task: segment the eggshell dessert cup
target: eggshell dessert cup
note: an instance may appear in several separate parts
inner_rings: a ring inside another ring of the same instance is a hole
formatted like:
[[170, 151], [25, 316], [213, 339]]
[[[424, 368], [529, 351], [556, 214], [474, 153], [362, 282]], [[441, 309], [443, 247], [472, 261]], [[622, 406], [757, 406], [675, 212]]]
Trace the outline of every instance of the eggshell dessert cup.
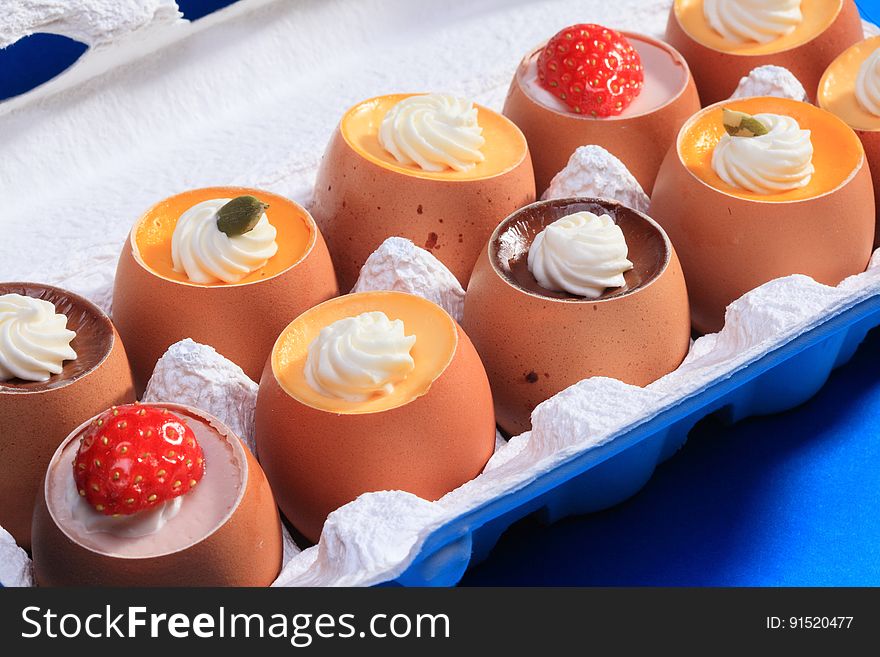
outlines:
[[688, 64], [682, 56], [666, 43], [644, 35], [621, 31], [627, 38], [644, 42], [665, 51], [686, 73], [686, 80], [677, 93], [657, 108], [641, 114], [602, 118], [595, 118], [552, 108], [541, 102], [528, 92], [523, 81], [531, 60], [546, 44], [536, 48], [523, 58], [512, 80], [504, 105], [503, 114], [516, 123], [526, 136], [532, 156], [537, 190], [539, 195], [546, 190], [554, 175], [564, 168], [575, 149], [583, 145], [594, 144], [601, 146], [620, 159], [636, 178], [646, 193], [650, 195], [657, 172], [668, 148], [673, 143], [678, 130], [687, 118], [700, 108], [700, 102]]
[[109, 318], [96, 306], [81, 296], [43, 283], [0, 283], [0, 295], [14, 293], [46, 300], [54, 304], [57, 312], [67, 315], [69, 328], [78, 332], [71, 344], [79, 357], [73, 361], [66, 361], [62, 373], [52, 376], [48, 382], [0, 382], [0, 463], [0, 525], [14, 537], [20, 547], [31, 549], [31, 525], [35, 500], [46, 468], [57, 446], [72, 429], [85, 419], [110, 406], [134, 401], [135, 395], [131, 371], [123, 344]]
[[[308, 308], [338, 294], [338, 287], [328, 251], [320, 232], [308, 212], [293, 201], [268, 192], [246, 188], [217, 187], [195, 190], [171, 197], [150, 208], [135, 225], [122, 250], [116, 274], [114, 292], [113, 319], [128, 350], [138, 391], [142, 393], [157, 361], [172, 343], [187, 338], [209, 345], [241, 367], [250, 378], [257, 380], [277, 335], [293, 318]], [[203, 200], [251, 194], [269, 203], [270, 221], [283, 209], [290, 221], [302, 219], [309, 234], [305, 251], [293, 264], [277, 274], [250, 282], [234, 284], [200, 285], [162, 275], [145, 262], [135, 239], [139, 225], [165, 213], [170, 203], [178, 205], [185, 199], [183, 210]]]
[[[530, 428], [530, 413], [539, 403], [583, 379], [602, 375], [642, 387], [677, 368], [689, 348], [690, 328], [687, 290], [676, 253], [663, 230], [650, 217], [612, 201], [587, 198], [573, 198], [536, 202], [512, 214], [498, 226], [480, 256], [466, 293], [463, 324], [484, 362], [492, 388], [497, 422], [507, 432], [515, 435]], [[505, 264], [512, 257], [525, 257], [534, 235], [559, 218], [580, 211], [609, 214], [622, 229], [634, 268], [625, 274], [627, 288], [607, 291], [597, 300], [541, 291], [535, 280], [532, 290], [519, 283]]]
[[[150, 404], [190, 415], [204, 421], [228, 442], [243, 473], [245, 480], [233, 507], [209, 535], [184, 548], [158, 556], [142, 557], [121, 556], [99, 552], [81, 544], [59, 525], [48, 505], [48, 477], [41, 487], [34, 514], [33, 557], [36, 581], [41, 586], [269, 586], [280, 572], [282, 555], [281, 523], [271, 489], [259, 464], [237, 437], [217, 419], [195, 408], [177, 404]], [[52, 458], [52, 465], [56, 464], [68, 443], [77, 439], [94, 418], [90, 418], [72, 432], [60, 445]]]
[[[489, 384], [479, 356], [465, 333], [441, 308], [422, 298], [398, 292], [367, 292], [338, 297], [304, 313], [282, 332], [261, 378], [256, 411], [256, 439], [261, 460], [284, 516], [309, 539], [317, 542], [327, 515], [363, 493], [398, 488], [433, 501], [478, 475], [494, 451], [495, 425]], [[301, 372], [308, 344], [322, 327], [337, 319], [376, 310], [384, 312], [391, 319], [402, 319], [408, 331], [418, 336], [412, 352], [417, 368], [430, 350], [441, 348], [425, 340], [431, 333], [442, 337], [451, 352], [440, 357], [438, 371], [431, 369], [426, 386], [389, 401], [379, 398], [363, 404], [351, 403], [325, 404], [317, 394], [302, 387], [290, 391], [283, 372], [289, 367]]]
[[[820, 107], [833, 113], [845, 121], [855, 131], [862, 143], [872, 176], [875, 198], [875, 210], [880, 209], [880, 117], [872, 117], [861, 108], [854, 96], [855, 81], [861, 64], [875, 49], [880, 48], [880, 36], [875, 36], [855, 44], [845, 51], [830, 65], [821, 78], [817, 94], [817, 103]], [[880, 215], [878, 215], [875, 233], [874, 248], [880, 247]]]
[[[683, 5], [702, 4], [702, 0], [675, 0], [670, 9], [665, 39], [683, 55], [690, 65], [703, 105], [710, 105], [730, 97], [741, 79], [757, 66], [772, 65], [784, 67], [793, 73], [813, 100], [821, 76], [833, 59], [845, 49], [863, 38], [864, 34], [859, 12], [854, 0], [805, 0], [805, 11], [820, 3], [839, 2], [840, 9], [825, 28], [814, 35], [775, 52], [769, 51], [773, 43], [762, 48], [753, 43], [742, 47], [737, 51], [723, 50], [698, 40], [683, 27], [680, 16]], [[714, 39], [721, 39], [721, 35], [714, 35]]]
[[[663, 226], [678, 251], [689, 289], [693, 327], [699, 333], [717, 332], [723, 325], [727, 305], [766, 281], [793, 274], [804, 274], [826, 285], [836, 285], [846, 277], [864, 271], [871, 255], [875, 225], [874, 198], [870, 172], [858, 139], [846, 125], [831, 114], [813, 106], [786, 99], [763, 97], [715, 104], [703, 110], [683, 126], [676, 144], [669, 152], [659, 173], [649, 212]], [[719, 114], [721, 106], [756, 114], [756, 102], [767, 112], [783, 114], [798, 112], [835, 126], [836, 135], [825, 138], [820, 151], [816, 126], [800, 121], [801, 128], [812, 128], [815, 152], [813, 161], [818, 170], [830, 165], [829, 159], [842, 161], [844, 148], [851, 148], [855, 167], [832, 188], [798, 200], [763, 200], [757, 196], [723, 191], [697, 176], [683, 161], [682, 148], [690, 127], [711, 111]], [[840, 136], [852, 138], [841, 141]]]
[[[341, 290], [352, 289], [365, 260], [389, 236], [403, 237], [428, 250], [445, 264], [465, 286], [480, 249], [499, 220], [515, 209], [536, 199], [531, 157], [525, 139], [517, 128], [501, 116], [477, 104], [480, 118], [491, 113], [493, 122], [502, 123], [518, 155], [508, 165], [488, 175], [470, 175], [449, 171], [433, 173], [389, 162], [353, 143], [357, 135], [346, 135], [343, 126], [352, 117], [371, 112], [389, 100], [401, 100], [414, 94], [398, 94], [364, 101], [350, 109], [333, 134], [318, 171], [311, 211], [326, 240], [336, 267]], [[368, 123], [371, 130], [378, 130], [377, 117]]]

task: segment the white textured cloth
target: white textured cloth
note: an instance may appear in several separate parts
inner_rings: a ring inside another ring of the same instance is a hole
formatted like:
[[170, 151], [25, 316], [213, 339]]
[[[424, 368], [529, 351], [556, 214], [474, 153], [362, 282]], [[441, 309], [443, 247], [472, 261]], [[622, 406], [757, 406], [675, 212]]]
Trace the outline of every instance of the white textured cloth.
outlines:
[[638, 182], [621, 160], [599, 145], [586, 145], [578, 147], [570, 157], [565, 167], [554, 176], [548, 188], [541, 197], [545, 200], [577, 196], [606, 198], [617, 201], [626, 206], [642, 212], [647, 212], [650, 200]]
[[765, 65], [754, 69], [741, 79], [731, 98], [741, 98], [755, 96], [771, 96], [803, 101], [807, 101], [807, 94], [800, 81], [786, 68], [773, 65]]
[[11, 0], [3, 3], [0, 21], [0, 48], [5, 48], [21, 38], [40, 32], [61, 34], [93, 46], [124, 37], [141, 29], [157, 23], [171, 23], [178, 20], [180, 13], [174, 0]]
[[12, 536], [0, 526], [0, 584], [6, 587], [22, 587], [33, 586], [34, 581], [31, 562], [26, 552], [21, 548], [17, 546]]
[[409, 240], [401, 237], [388, 237], [368, 258], [362, 268], [352, 292], [361, 292], [383, 290], [399, 291], [421, 296], [439, 305], [447, 311], [459, 323], [463, 313], [465, 292], [460, 283], [444, 264], [428, 251], [417, 246]]
[[[111, 69], [86, 83], [68, 88], [67, 77], [104, 69], [140, 44], [140, 38], [128, 26], [139, 23], [143, 7], [169, 4], [158, 0], [128, 0], [113, 20], [107, 12], [110, 0], [77, 0], [76, 6], [95, 6], [97, 18], [92, 31], [122, 38], [118, 48], [112, 40], [84, 55], [70, 72], [47, 84], [30, 103], [27, 96], [0, 105], [0, 198], [4, 198], [4, 238], [0, 246], [0, 280], [26, 279], [65, 285], [108, 308], [116, 262], [125, 237], [138, 216], [158, 200], [182, 190], [221, 183], [254, 186], [308, 202], [318, 162], [344, 109], [365, 98], [394, 91], [439, 90], [459, 94], [500, 111], [509, 82], [523, 53], [564, 26], [589, 14], [590, 20], [661, 36], [668, 7], [659, 0], [623, 0], [613, 3], [565, 0], [537, 3], [514, 0], [479, 0], [467, 3], [438, 3], [431, 0], [324, 0], [320, 2], [242, 0], [208, 22], [178, 23], [168, 28], [178, 39], [160, 52]], [[66, 13], [51, 29], [80, 39], [82, 20]], [[326, 53], [324, 24], [346, 48]], [[20, 27], [0, 11], [0, 34], [12, 35]], [[164, 24], [168, 16], [156, 11], [157, 21]]]
[[157, 362], [142, 399], [145, 402], [166, 402], [186, 404], [202, 410], [215, 417], [225, 424], [255, 453], [254, 418], [258, 385], [247, 376], [240, 367], [220, 354], [212, 347], [201, 344], [187, 338], [170, 346], [166, 352]]

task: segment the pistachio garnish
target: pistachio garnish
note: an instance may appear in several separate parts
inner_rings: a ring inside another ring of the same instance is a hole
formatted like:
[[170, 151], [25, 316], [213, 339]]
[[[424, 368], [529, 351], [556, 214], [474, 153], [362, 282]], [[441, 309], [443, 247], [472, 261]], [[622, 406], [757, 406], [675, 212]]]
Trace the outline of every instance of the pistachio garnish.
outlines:
[[245, 234], [254, 228], [269, 205], [250, 195], [243, 195], [232, 199], [220, 208], [216, 213], [218, 230], [231, 237]]
[[749, 114], [724, 108], [723, 111], [723, 122], [725, 130], [730, 136], [743, 137], [752, 137], [764, 135], [769, 132], [766, 126], [760, 121]]

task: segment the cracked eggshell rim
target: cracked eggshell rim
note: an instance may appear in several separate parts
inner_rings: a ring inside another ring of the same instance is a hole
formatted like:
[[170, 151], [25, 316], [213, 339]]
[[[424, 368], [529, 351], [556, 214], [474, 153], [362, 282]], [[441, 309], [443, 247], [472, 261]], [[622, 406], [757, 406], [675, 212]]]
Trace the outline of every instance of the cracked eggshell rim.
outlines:
[[[343, 133], [340, 120], [324, 154], [317, 174], [314, 197], [310, 209], [326, 240], [335, 265], [341, 289], [348, 290], [352, 288], [365, 261], [390, 235], [403, 237], [428, 250], [449, 268], [462, 284], [466, 285], [481, 247], [501, 218], [536, 199], [532, 160], [525, 137], [522, 158], [506, 170], [491, 176], [468, 179], [444, 179], [441, 174], [408, 173], [401, 167], [379, 162], [353, 147]], [[368, 99], [349, 109], [348, 114], [374, 99]], [[478, 111], [497, 113], [476, 103]]]
[[[339, 413], [309, 406], [288, 393], [276, 379], [271, 356], [266, 364], [260, 383], [256, 409], [256, 439], [259, 456], [283, 514], [306, 538], [317, 543], [327, 514], [367, 492], [397, 488], [434, 501], [480, 474], [495, 448], [495, 422], [490, 386], [480, 357], [464, 330], [440, 307], [422, 298], [399, 292], [369, 292], [346, 296], [375, 295], [405, 295], [438, 308], [454, 326], [457, 341], [451, 359], [423, 394], [387, 410], [368, 413]], [[327, 303], [341, 303], [344, 296]], [[378, 302], [375, 310], [383, 310]]]
[[[611, 377], [634, 385], [644, 386], [677, 368], [687, 354], [690, 337], [690, 322], [687, 289], [676, 252], [663, 229], [647, 215], [605, 199], [569, 198], [535, 203], [514, 213], [498, 226], [487, 246], [483, 249], [467, 290], [463, 323], [483, 359], [492, 387], [497, 422], [507, 432], [514, 435], [530, 429], [530, 413], [541, 402], [583, 379], [595, 376]], [[661, 267], [644, 283], [619, 295], [594, 300], [552, 298], [528, 291], [510, 281], [499, 269], [490, 253], [496, 237], [522, 213], [550, 205], [575, 205], [580, 203], [591, 203], [624, 209], [662, 239], [666, 256]]]
[[272, 277], [247, 283], [206, 286], [166, 278], [147, 266], [141, 259], [135, 239], [136, 229], [164, 200], [149, 208], [134, 225], [123, 247], [117, 268], [113, 296], [113, 318], [129, 353], [138, 393], [142, 393], [157, 361], [171, 345], [185, 338], [214, 347], [220, 354], [239, 365], [252, 380], [258, 380], [267, 356], [278, 335], [291, 319], [316, 304], [338, 295], [339, 291], [329, 253], [320, 231], [308, 211], [290, 199], [266, 191], [240, 187], [218, 187], [199, 190], [207, 192], [216, 189], [219, 195], [237, 191], [243, 194], [258, 194], [271, 202], [293, 206], [307, 220], [311, 234], [310, 243], [300, 259]]
[[684, 121], [700, 108], [700, 101], [688, 63], [682, 55], [667, 43], [639, 33], [620, 31], [625, 37], [638, 40], [664, 50], [677, 62], [682, 65], [687, 73], [687, 80], [678, 93], [658, 108], [634, 116], [595, 118], [561, 111], [548, 107], [532, 97], [523, 86], [522, 77], [531, 59], [545, 44], [530, 51], [521, 61], [510, 84], [503, 111], [525, 134], [532, 154], [537, 189], [541, 194], [546, 190], [554, 176], [565, 167], [571, 155], [580, 145], [593, 144], [603, 147], [623, 162], [638, 181], [646, 193], [650, 195], [656, 175], [667, 149], [673, 142], [678, 129]]
[[[230, 444], [244, 473], [244, 482], [232, 509], [207, 536], [187, 546], [165, 554], [147, 557], [130, 557], [100, 553], [80, 544], [59, 526], [47, 505], [48, 477], [44, 477], [34, 512], [34, 543], [33, 556], [36, 582], [43, 586], [269, 586], [281, 571], [282, 543], [280, 519], [269, 484], [259, 464], [234, 433], [216, 418], [194, 407], [171, 403], [157, 403], [149, 405], [183, 412], [203, 420]], [[96, 415], [72, 431], [56, 450], [50, 463], [55, 463], [66, 446], [86, 428]]]
[[97, 306], [81, 296], [53, 286], [34, 283], [1, 283], [0, 294], [5, 289], [41, 290], [70, 299], [110, 330], [109, 349], [89, 368], [57, 386], [33, 390], [21, 390], [0, 384], [0, 459], [4, 465], [0, 474], [0, 523], [24, 549], [31, 549], [31, 526], [35, 499], [47, 466], [57, 445], [70, 430], [84, 419], [110, 406], [133, 402], [135, 398], [132, 374], [124, 346], [109, 317]]
[[702, 116], [727, 102], [723, 101], [697, 112], [681, 129], [678, 138], [664, 160], [651, 201], [649, 212], [666, 231], [679, 253], [690, 296], [693, 328], [701, 334], [716, 332], [723, 327], [726, 307], [747, 292], [770, 280], [793, 274], [804, 274], [823, 284], [835, 286], [846, 277], [863, 272], [871, 256], [875, 227], [874, 192], [867, 161], [863, 153], [857, 166], [837, 188], [809, 198], [787, 201], [771, 201], [747, 199], [715, 188], [687, 168], [681, 158], [680, 145], [690, 126]]
[[685, 31], [676, 14], [675, 1], [671, 5], [664, 38], [677, 49], [689, 62], [700, 97], [705, 106], [727, 99], [735, 91], [741, 78], [759, 65], [774, 65], [786, 68], [796, 76], [809, 95], [810, 102], [814, 100], [819, 81], [827, 66], [845, 49], [864, 38], [864, 32], [858, 8], [853, 0], [843, 0], [841, 9], [830, 25], [822, 32], [804, 43], [779, 52], [767, 54], [743, 54], [721, 51], [701, 43]]

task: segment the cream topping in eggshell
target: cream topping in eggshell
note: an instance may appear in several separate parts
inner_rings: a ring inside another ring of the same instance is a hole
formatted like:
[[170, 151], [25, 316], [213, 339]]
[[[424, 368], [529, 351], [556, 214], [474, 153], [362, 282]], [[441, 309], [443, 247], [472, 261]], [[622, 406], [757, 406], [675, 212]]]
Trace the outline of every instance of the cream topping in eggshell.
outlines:
[[528, 268], [541, 287], [591, 299], [599, 298], [606, 289], [622, 287], [626, 283], [623, 274], [634, 266], [627, 258], [628, 247], [621, 229], [607, 213], [600, 216], [588, 211], [581, 211], [563, 217], [553, 222], [535, 236], [528, 253]]
[[855, 96], [860, 106], [874, 116], [880, 117], [880, 47], [872, 52], [860, 66], [855, 85]]
[[57, 313], [54, 305], [49, 301], [13, 293], [0, 296], [0, 382], [15, 379], [39, 382], [47, 381], [52, 375], [61, 373], [64, 361], [77, 359], [77, 354], [70, 345], [77, 333], [67, 328], [67, 316]]
[[221, 281], [228, 284], [236, 283], [266, 264], [278, 251], [277, 232], [264, 212], [252, 230], [240, 235], [230, 236], [220, 230], [217, 225], [217, 212], [232, 199], [226, 198], [204, 200], [185, 211], [178, 220], [172, 236], [172, 256], [174, 271], [186, 274], [192, 283], [207, 284]]
[[405, 379], [414, 368], [415, 364], [410, 352], [417, 338], [413, 335], [406, 336], [403, 320], [390, 320], [384, 312], [373, 311], [337, 320], [324, 328], [309, 346], [304, 374], [307, 382], [314, 390], [326, 396], [354, 402], [366, 401], [372, 397], [391, 394], [396, 384]]
[[704, 0], [703, 7], [705, 17], [711, 28], [729, 41], [735, 43], [755, 42], [760, 43], [768, 43], [795, 30], [803, 20], [801, 5], [802, 0]]
[[764, 113], [753, 116], [769, 130], [765, 135], [750, 137], [723, 135], [712, 154], [712, 169], [726, 184], [758, 194], [774, 194], [808, 186], [815, 169], [812, 162], [813, 152], [810, 130], [801, 129], [795, 118], [777, 114]]
[[66, 502], [72, 519], [81, 526], [83, 532], [87, 534], [106, 533], [119, 537], [138, 538], [151, 535], [161, 530], [169, 520], [178, 514], [184, 501], [184, 496], [179, 496], [153, 508], [129, 515], [112, 516], [97, 512], [78, 492], [72, 476], [69, 480]]
[[481, 150], [485, 142], [478, 120], [478, 111], [472, 101], [447, 94], [429, 94], [411, 96], [400, 101], [388, 111], [382, 121], [378, 135], [379, 143], [400, 163], [418, 165], [422, 170], [436, 172], [451, 169], [458, 171], [468, 171], [485, 158]]

